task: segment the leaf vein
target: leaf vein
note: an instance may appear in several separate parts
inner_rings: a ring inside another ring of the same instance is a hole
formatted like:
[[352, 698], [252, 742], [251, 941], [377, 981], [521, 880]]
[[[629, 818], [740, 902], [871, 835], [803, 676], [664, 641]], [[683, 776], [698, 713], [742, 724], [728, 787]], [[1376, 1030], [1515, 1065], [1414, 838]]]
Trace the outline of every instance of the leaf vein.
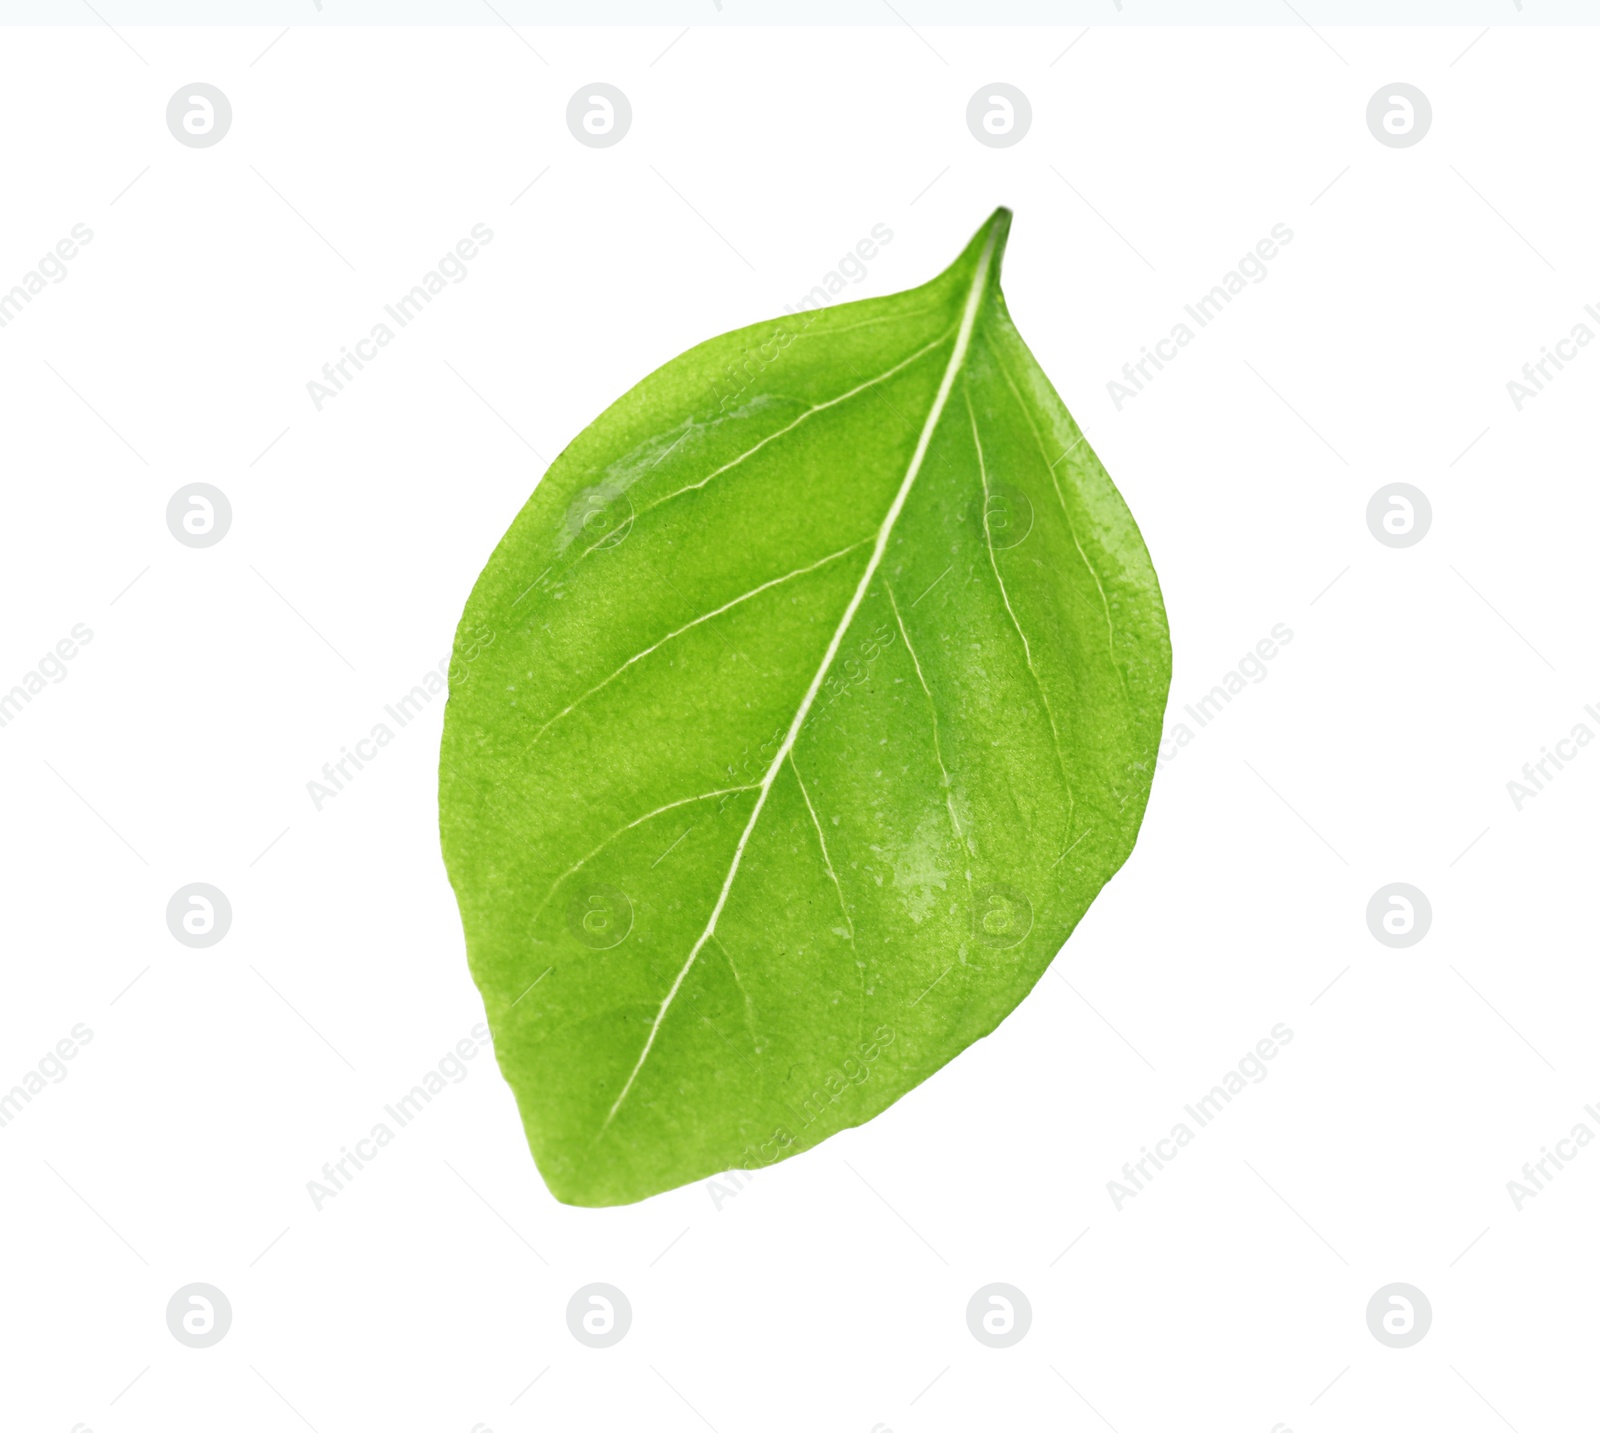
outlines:
[[880, 566], [891, 535], [913, 487], [966, 356], [988, 282], [997, 236], [992, 227], [977, 263], [966, 298], [951, 355], [902, 481], [879, 529], [871, 555], [780, 747], [762, 780], [753, 810], [742, 832], [706, 926], [690, 950], [673, 983], [662, 1000], [639, 1057], [600, 1128], [603, 1135], [624, 1103], [653, 1047], [665, 1017], [706, 942], [712, 937], [742, 863], [743, 853], [760, 818], [777, 773], [792, 750], [824, 680]]
[[769, 444], [784, 436], [817, 414], [844, 402], [907, 367], [947, 340], [950, 334], [947, 330], [903, 360], [876, 377], [867, 380], [835, 398], [812, 404], [800, 416], [760, 440], [747, 450], [714, 470], [703, 478], [667, 494], [645, 506], [640, 517], [686, 493], [703, 488], [718, 476], [743, 463]]
[[[854, 924], [844, 897], [841, 884], [832, 863], [823, 829], [791, 750], [789, 757], [789, 763], [800, 789], [817, 835], [825, 866], [835, 889], [840, 908], [846, 922], [849, 940], [854, 944], [855, 938]], [[866, 968], [858, 950], [856, 957], [858, 976], [858, 1024], [857, 1037], [859, 1042], [863, 1031], [866, 990]]]
[[908, 633], [891, 586], [884, 584], [901, 635], [912, 661], [919, 683], [927, 698], [932, 722], [933, 749], [940, 773], [946, 808], [958, 846], [970, 852], [970, 844], [964, 834], [953, 804], [952, 791], [952, 779], [943, 759], [940, 738], [937, 706]]
[[1115, 628], [1107, 596], [1100, 575], [1090, 560], [1080, 541], [1053, 465], [1048, 462], [1048, 454], [1033, 418], [1005, 363], [997, 352], [995, 356], [997, 364], [1026, 420], [1042, 459], [1044, 460], [1075, 547], [1096, 586], [1104, 613], [1108, 635], [1108, 652], [1111, 665], [1117, 675], [1125, 696], [1129, 696], [1126, 678], [1116, 654]]
[[717, 608], [696, 617], [627, 659], [600, 682], [588, 689], [543, 724], [528, 741], [531, 748], [549, 729], [617, 678], [630, 667], [671, 641], [694, 628], [724, 613], [767, 590], [814, 571], [872, 541], [868, 536], [815, 562], [763, 583], [736, 597]]
[[839, 879], [832, 863], [823, 829], [791, 750], [789, 757], [789, 763], [794, 774], [818, 838], [822, 856], [830, 879], [835, 889], [840, 907], [850, 933], [850, 939], [854, 940], [854, 925], [844, 897]]
[[714, 943], [724, 959], [743, 1000], [744, 1010], [744, 1022], [751, 1037], [752, 1044], [759, 1054], [760, 1039], [756, 1029], [754, 1005], [729, 951], [720, 939], [715, 939]]
[[1022, 644], [1026, 664], [1045, 709], [1052, 735], [1052, 743], [1059, 770], [1067, 790], [1069, 802], [1067, 828], [1070, 832], [1075, 809], [1075, 797], [1071, 780], [1067, 774], [1059, 730], [1049, 698], [1032, 658], [1031, 646], [1012, 605], [1007, 587], [998, 565], [988, 520], [991, 493], [983, 448], [968, 390], [964, 382], [963, 389], [984, 497], [982, 526], [990, 565], [1009, 618]]
[[630, 821], [609, 835], [553, 882], [551, 887], [534, 913], [533, 920], [537, 921], [560, 886], [615, 840], [627, 832], [640, 826], [660, 815], [677, 808], [717, 797], [745, 792], [756, 789], [755, 782], [745, 785], [719, 789], [669, 802]]

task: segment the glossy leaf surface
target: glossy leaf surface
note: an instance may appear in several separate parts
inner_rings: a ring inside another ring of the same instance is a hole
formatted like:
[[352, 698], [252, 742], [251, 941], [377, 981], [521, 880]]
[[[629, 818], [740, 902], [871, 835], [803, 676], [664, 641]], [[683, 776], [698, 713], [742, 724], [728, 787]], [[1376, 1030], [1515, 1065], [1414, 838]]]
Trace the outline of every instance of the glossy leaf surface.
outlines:
[[443, 847], [497, 1049], [542, 1175], [558, 1199], [587, 1206], [628, 1202], [730, 1168], [759, 1168], [870, 1118], [999, 1024], [1029, 990], [1133, 845], [1148, 795], [1171, 667], [1164, 607], [1146, 548], [1123, 501], [1011, 322], [998, 283], [1010, 212], [999, 210], [944, 275], [904, 294], [795, 315], [709, 340], [657, 370], [605, 412], [554, 463], [478, 578], [458, 634], [440, 769]]

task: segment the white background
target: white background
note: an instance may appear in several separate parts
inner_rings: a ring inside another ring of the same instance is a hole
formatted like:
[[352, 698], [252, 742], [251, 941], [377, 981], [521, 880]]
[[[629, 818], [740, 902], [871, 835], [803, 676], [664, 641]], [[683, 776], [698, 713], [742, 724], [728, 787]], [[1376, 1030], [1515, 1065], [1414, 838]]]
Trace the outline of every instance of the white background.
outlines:
[[[5, 924], [0, 1089], [82, 1021], [94, 1040], [0, 1135], [2, 1424], [20, 1430], [772, 1430], [1568, 1428], [1592, 1420], [1598, 1150], [1586, 1150], [1518, 1212], [1505, 1184], [1599, 1100], [1592, 920], [1594, 746], [1517, 812], [1505, 783], [1600, 701], [1592, 632], [1596, 349], [1518, 413], [1504, 385], [1600, 301], [1593, 166], [1598, 33], [1468, 29], [1093, 29], [1046, 30], [728, 29], [659, 30], [311, 29], [106, 30], [5, 31], [3, 289], [81, 221], [96, 237], [0, 337], [5, 488], [0, 689], [82, 621], [95, 638], [0, 736]], [[438, 703], [318, 813], [305, 785], [444, 656], [471, 582], [546, 464], [611, 399], [689, 344], [791, 305], [879, 222], [895, 233], [853, 295], [887, 294], [931, 277], [1000, 201], [1017, 211], [1004, 282], [1014, 318], [1129, 501], [1161, 574], [1174, 638], [1173, 722], [1278, 622], [1295, 633], [1268, 672], [1159, 772], [1139, 845], [1045, 978], [1003, 1027], [873, 1122], [718, 1197], [701, 1184], [617, 1210], [567, 1209], [546, 1194], [499, 1074], [482, 1058], [320, 1213], [305, 1186], [482, 1017], [435, 834]], [[1105, 385], [1278, 222], [1295, 235], [1256, 285], [1120, 413]], [[319, 413], [304, 386], [479, 221], [495, 235], [456, 285]], [[1246, 1093], [1119, 1213], [1106, 1185], [1278, 1021], [1295, 1039]], [[564, 127], [567, 97], [597, 79], [629, 94], [634, 128], [614, 149], [584, 149]], [[983, 148], [964, 126], [969, 95], [1001, 79], [1031, 96], [1033, 130], [1013, 149]], [[234, 126], [214, 149], [185, 149], [165, 129], [168, 96], [199, 79], [228, 93]], [[1365, 128], [1368, 96], [1397, 79], [1428, 93], [1434, 127], [1415, 148], [1386, 149]], [[1433, 528], [1410, 550], [1380, 546], [1364, 522], [1369, 495], [1398, 479], [1430, 495]], [[196, 480], [228, 493], [234, 525], [219, 546], [191, 551], [166, 530], [168, 496]], [[596, 1280], [625, 1290], [635, 1322], [614, 1349], [583, 1348], [566, 1329], [567, 1298]], [[234, 923], [221, 945], [192, 951], [167, 932], [167, 899], [194, 880], [226, 891]], [[1367, 898], [1393, 880], [1427, 892], [1434, 925], [1412, 949], [1385, 948], [1366, 929]], [[169, 1295], [196, 1280], [226, 1292], [234, 1324], [212, 1349], [184, 1348], [165, 1327]], [[999, 1280], [1027, 1293], [1033, 1327], [1011, 1350], [982, 1347], [965, 1325], [972, 1291]], [[1367, 1331], [1369, 1295], [1396, 1280], [1424, 1290], [1435, 1317], [1422, 1343], [1394, 1351]]]

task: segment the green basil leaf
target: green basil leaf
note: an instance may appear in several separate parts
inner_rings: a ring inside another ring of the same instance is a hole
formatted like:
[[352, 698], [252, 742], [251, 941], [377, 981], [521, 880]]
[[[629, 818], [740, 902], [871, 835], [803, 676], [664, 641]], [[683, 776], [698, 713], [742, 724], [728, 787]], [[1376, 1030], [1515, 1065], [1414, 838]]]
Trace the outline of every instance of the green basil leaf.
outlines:
[[800, 313], [715, 338], [665, 364], [605, 411], [553, 464], [479, 576], [457, 636], [441, 757], [442, 844], [498, 1054], [543, 1178], [558, 1200], [587, 1206], [625, 1203], [731, 1168], [764, 1166], [869, 1119], [998, 1025], [1030, 989], [1133, 845], [1149, 792], [1170, 673], [1169, 639], [1157, 579], [1130, 512], [1012, 323], [998, 284], [1010, 213], [999, 209], [944, 275], [902, 294]]

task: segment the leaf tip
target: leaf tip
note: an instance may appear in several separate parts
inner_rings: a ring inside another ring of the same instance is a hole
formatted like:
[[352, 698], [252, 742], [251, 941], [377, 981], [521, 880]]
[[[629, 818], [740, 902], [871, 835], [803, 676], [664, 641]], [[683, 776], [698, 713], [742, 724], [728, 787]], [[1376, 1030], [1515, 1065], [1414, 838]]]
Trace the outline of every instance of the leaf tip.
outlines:
[[974, 235], [950, 269], [965, 272], [975, 268], [981, 257], [987, 250], [990, 254], [989, 272], [991, 285], [997, 282], [1014, 212], [1006, 206], [998, 206]]

